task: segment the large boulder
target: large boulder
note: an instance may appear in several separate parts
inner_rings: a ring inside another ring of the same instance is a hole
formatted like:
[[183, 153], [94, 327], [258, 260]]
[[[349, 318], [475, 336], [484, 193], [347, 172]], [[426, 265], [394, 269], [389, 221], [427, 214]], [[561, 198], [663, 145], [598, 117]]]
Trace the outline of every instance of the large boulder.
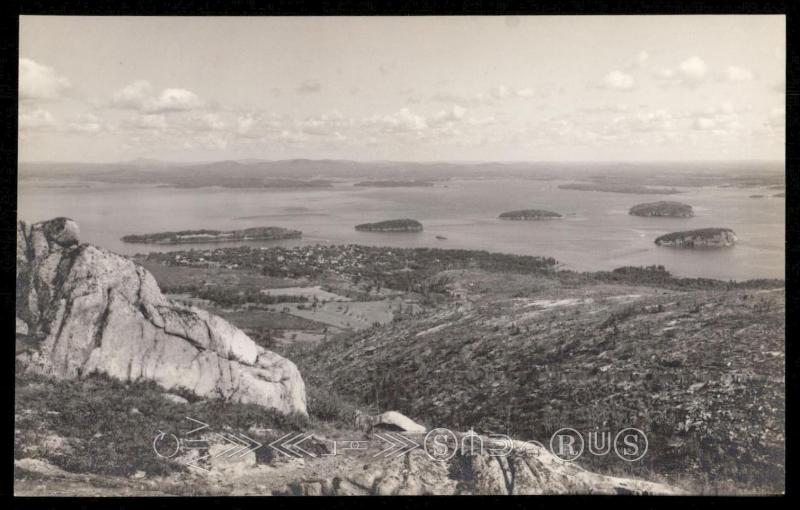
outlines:
[[242, 331], [220, 318], [198, 309], [181, 305], [166, 298], [150, 273], [130, 260], [98, 247], [78, 243], [78, 227], [73, 220], [59, 218], [31, 225], [18, 221], [17, 242], [17, 330], [28, 334], [28, 348], [16, 356], [24, 370], [59, 378], [77, 378], [97, 371], [122, 380], [152, 380], [166, 388], [185, 388], [200, 396], [261, 405], [285, 413], [306, 413], [305, 387], [299, 371], [292, 362], [257, 345]]

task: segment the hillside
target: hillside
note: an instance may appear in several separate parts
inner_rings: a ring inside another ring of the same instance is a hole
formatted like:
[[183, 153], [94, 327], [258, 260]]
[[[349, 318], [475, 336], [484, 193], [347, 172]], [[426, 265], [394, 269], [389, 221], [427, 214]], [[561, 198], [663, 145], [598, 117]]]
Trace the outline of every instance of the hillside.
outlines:
[[507, 431], [515, 437], [545, 442], [561, 426], [583, 430], [637, 427], [647, 432], [650, 443], [648, 462], [620, 466], [610, 458], [588, 456], [581, 460], [590, 466], [645, 477], [656, 474], [668, 480], [687, 482], [699, 490], [783, 490], [784, 392], [784, 289], [768, 283], [733, 290], [620, 281], [614, 284], [598, 282], [579, 285], [553, 277], [460, 270], [443, 272], [437, 277], [447, 279], [451, 302], [444, 307], [313, 348], [288, 350], [310, 382], [359, 402], [394, 408], [413, 416], [423, 416], [436, 425], [488, 431]]

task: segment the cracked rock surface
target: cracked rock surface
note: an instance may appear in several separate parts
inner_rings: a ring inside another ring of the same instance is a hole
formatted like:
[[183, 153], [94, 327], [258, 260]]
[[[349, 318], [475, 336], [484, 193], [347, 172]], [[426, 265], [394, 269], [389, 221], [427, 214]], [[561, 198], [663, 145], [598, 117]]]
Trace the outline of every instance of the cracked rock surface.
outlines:
[[285, 413], [306, 413], [305, 385], [298, 370], [292, 362], [257, 345], [244, 332], [220, 318], [202, 310], [181, 305], [166, 298], [149, 272], [128, 259], [98, 247], [79, 243], [77, 223], [65, 217], [28, 225], [21, 221], [17, 224], [17, 359], [25, 370], [61, 379], [80, 377], [96, 371], [123, 380], [152, 380], [165, 388], [185, 388], [200, 396], [256, 404]]

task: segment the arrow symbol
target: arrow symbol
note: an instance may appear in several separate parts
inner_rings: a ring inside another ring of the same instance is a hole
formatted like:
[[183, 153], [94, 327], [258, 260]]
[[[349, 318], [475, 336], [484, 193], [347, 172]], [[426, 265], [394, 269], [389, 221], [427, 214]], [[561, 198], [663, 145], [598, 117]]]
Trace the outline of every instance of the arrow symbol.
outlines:
[[309, 452], [301, 448], [299, 445], [303, 442], [311, 438], [312, 434], [309, 433], [305, 435], [299, 434], [289, 442], [291, 443], [285, 447], [295, 453], [301, 452], [313, 458], [317, 458], [316, 454]]
[[247, 454], [254, 451], [263, 446], [262, 444], [255, 440], [241, 433], [240, 432], [240, 436], [244, 437], [247, 441], [248, 440], [256, 446], [250, 445], [245, 449], [245, 451], [238, 457], [242, 457]]
[[292, 458], [299, 457], [299, 454], [293, 451], [286, 446], [286, 438], [292, 435], [291, 433], [288, 433], [276, 440], [267, 445], [280, 453]]
[[201, 425], [201, 426], [190, 431], [186, 433], [187, 436], [194, 433], [207, 428], [209, 427], [209, 424], [203, 422], [190, 417], [186, 417], [186, 419], [187, 419]]
[[373, 457], [382, 456], [387, 457], [396, 457], [402, 455], [422, 446], [402, 434], [387, 432], [382, 435], [376, 433], [375, 435], [390, 445], [380, 452], [376, 453]]

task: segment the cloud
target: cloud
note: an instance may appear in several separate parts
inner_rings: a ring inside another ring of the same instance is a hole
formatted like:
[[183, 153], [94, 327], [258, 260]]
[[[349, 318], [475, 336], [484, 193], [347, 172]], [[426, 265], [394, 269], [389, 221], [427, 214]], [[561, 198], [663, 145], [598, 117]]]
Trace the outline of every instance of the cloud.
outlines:
[[41, 109], [37, 109], [29, 112], [22, 112], [19, 114], [18, 125], [20, 130], [35, 130], [55, 127], [57, 124], [55, 119], [49, 111]]
[[704, 61], [700, 57], [694, 56], [683, 61], [679, 66], [680, 72], [684, 79], [690, 82], [697, 82], [701, 81], [706, 77], [707, 71], [707, 67]]
[[735, 66], [729, 66], [724, 73], [725, 78], [729, 81], [734, 82], [751, 81], [754, 77], [753, 73], [750, 70]]
[[314, 80], [307, 80], [299, 85], [295, 89], [298, 94], [308, 94], [317, 93], [321, 91], [321, 85], [318, 81]]
[[413, 113], [407, 108], [403, 108], [393, 114], [389, 115], [371, 117], [365, 120], [365, 123], [380, 129], [385, 132], [392, 132], [396, 133], [403, 132], [416, 132], [424, 130], [428, 128], [428, 122], [423, 116]]
[[785, 119], [786, 115], [785, 112], [785, 108], [781, 107], [777, 107], [770, 110], [767, 123], [771, 126], [776, 127], [785, 127]]
[[143, 130], [150, 130], [161, 131], [167, 129], [168, 125], [165, 116], [162, 114], [143, 114], [132, 117], [125, 120], [124, 123], [127, 127]]
[[82, 114], [72, 121], [67, 123], [65, 127], [67, 131], [90, 134], [99, 132], [102, 128], [99, 118], [92, 114]]
[[647, 51], [641, 50], [638, 54], [625, 65], [625, 68], [630, 70], [643, 67], [649, 59], [649, 55]]
[[52, 68], [38, 63], [32, 60], [25, 58], [20, 58], [19, 63], [19, 97], [24, 100], [29, 99], [57, 99], [63, 91], [71, 86], [70, 82], [67, 78], [60, 75]]
[[608, 73], [604, 78], [602, 84], [604, 88], [615, 90], [629, 90], [635, 87], [635, 81], [631, 75], [618, 70], [615, 70]]
[[148, 113], [162, 113], [188, 111], [202, 107], [202, 102], [196, 94], [186, 89], [174, 88], [165, 89], [157, 96], [153, 94], [152, 84], [145, 80], [138, 80], [113, 93], [111, 103], [115, 108], [136, 110]]
[[154, 101], [146, 105], [146, 111], [155, 112], [175, 112], [192, 110], [200, 107], [202, 103], [197, 95], [190, 91], [183, 89], [172, 88], [164, 90]]
[[664, 81], [694, 87], [707, 80], [709, 73], [707, 65], [700, 57], [692, 56], [683, 61], [674, 69], [664, 68], [655, 72], [655, 77]]

